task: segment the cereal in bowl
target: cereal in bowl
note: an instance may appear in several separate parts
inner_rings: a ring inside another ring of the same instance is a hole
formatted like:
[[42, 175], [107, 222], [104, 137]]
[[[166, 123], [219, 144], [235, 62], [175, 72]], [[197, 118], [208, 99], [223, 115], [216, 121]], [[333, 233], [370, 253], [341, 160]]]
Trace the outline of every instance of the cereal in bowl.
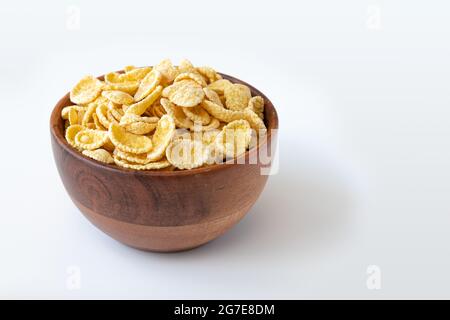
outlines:
[[65, 129], [65, 137], [69, 145], [85, 156], [100, 162], [134, 170], [188, 170], [212, 164], [211, 159], [225, 159], [236, 158], [251, 147], [252, 130], [259, 134], [265, 131], [264, 116], [264, 99], [259, 96], [253, 96], [248, 86], [225, 79], [210, 66], [195, 67], [189, 60], [182, 60], [177, 67], [170, 60], [166, 59], [151, 67], [126, 66], [123, 72], [111, 72], [106, 74], [103, 81], [91, 76], [83, 77], [70, 92], [70, 99], [73, 104], [63, 108], [61, 114]]

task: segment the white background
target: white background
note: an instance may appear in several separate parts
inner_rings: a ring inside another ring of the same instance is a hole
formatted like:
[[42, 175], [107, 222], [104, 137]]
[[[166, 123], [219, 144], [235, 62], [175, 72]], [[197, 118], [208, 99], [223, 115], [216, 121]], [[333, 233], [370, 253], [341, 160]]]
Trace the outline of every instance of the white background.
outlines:
[[[0, 275], [0, 298], [450, 298], [450, 199], [450, 124], [450, 7], [447, 1], [366, 0], [344, 1], [168, 1], [30, 1], [4, 1], [0, 5], [1, 170]], [[128, 64], [151, 65], [168, 56], [176, 63], [184, 57], [199, 65], [208, 65], [249, 82], [265, 93], [277, 108], [280, 119], [280, 166], [256, 204], [242, 222], [221, 238], [196, 250], [174, 254], [158, 254], [136, 251], [118, 243], [96, 229], [79, 213], [66, 194], [55, 167], [51, 153], [48, 122], [53, 105], [85, 74], [100, 75]], [[381, 290], [370, 290], [366, 284], [369, 265], [377, 265], [381, 271]], [[67, 285], [73, 270], [80, 272], [81, 287], [77, 289]]]

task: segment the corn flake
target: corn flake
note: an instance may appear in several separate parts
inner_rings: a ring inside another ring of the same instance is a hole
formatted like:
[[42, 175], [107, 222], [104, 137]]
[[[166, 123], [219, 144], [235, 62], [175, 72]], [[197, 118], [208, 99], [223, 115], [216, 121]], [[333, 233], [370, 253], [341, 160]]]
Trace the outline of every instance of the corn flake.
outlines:
[[250, 143], [251, 139], [251, 129], [249, 123], [245, 120], [236, 120], [231, 122], [224, 126], [221, 132], [216, 136], [215, 141], [215, 146], [218, 151], [223, 154], [228, 158], [236, 157], [245, 152]]
[[110, 153], [107, 150], [103, 149], [98, 149], [94, 150], [84, 150], [83, 149], [82, 154], [91, 158], [98, 161], [109, 164], [114, 163], [114, 160]]
[[121, 76], [124, 81], [124, 82], [131, 81], [140, 81], [144, 79], [147, 75], [149, 73], [153, 70], [152, 69], [151, 67], [144, 67], [140, 68], [134, 68], [130, 70], [126, 71], [126, 73], [122, 74], [121, 75]]
[[186, 73], [181, 73], [175, 78], [174, 83], [178, 82], [182, 80], [191, 80], [199, 84], [200, 86], [205, 87], [207, 84], [203, 77], [197, 73], [189, 72], [184, 72]]
[[232, 84], [229, 80], [225, 79], [220, 79], [218, 80], [217, 80], [208, 85], [208, 88], [212, 90], [213, 90], [220, 95], [223, 95], [227, 87], [232, 86]]
[[70, 125], [74, 125], [79, 124], [78, 121], [78, 112], [74, 109], [73, 108], [69, 110], [68, 117], [69, 123]]
[[232, 84], [234, 85], [227, 86], [224, 91], [224, 95], [226, 100], [225, 104], [228, 109], [237, 111], [242, 110], [246, 108], [251, 97], [251, 93], [250, 89], [246, 86], [241, 84]]
[[140, 84], [138, 81], [127, 81], [129, 82], [115, 83], [109, 83], [105, 85], [104, 89], [107, 90], [116, 90], [120, 91], [125, 92], [133, 96], [138, 89]]
[[255, 96], [250, 99], [248, 104], [248, 108], [258, 115], [261, 119], [264, 119], [264, 99], [260, 96]]
[[97, 149], [104, 145], [108, 139], [108, 135], [106, 131], [96, 130], [90, 129], [86, 129], [77, 133], [74, 138], [74, 142], [77, 147], [84, 150], [92, 150]]
[[169, 100], [173, 103], [179, 106], [184, 107], [193, 107], [197, 105], [202, 101], [204, 97], [204, 93], [202, 88], [199, 84], [194, 81], [190, 80], [182, 80], [171, 85], [171, 89], [168, 95]]
[[126, 109], [125, 113], [128, 114], [142, 115], [147, 109], [150, 106], [160, 97], [162, 90], [162, 86], [157, 86], [151, 93], [142, 100], [131, 105]]
[[161, 74], [162, 78], [161, 82], [165, 85], [172, 83], [178, 74], [178, 70], [173, 66], [171, 61], [168, 59], [164, 59], [156, 65], [155, 64], [154, 69], [158, 70]]
[[199, 73], [211, 83], [221, 79], [221, 77], [213, 68], [206, 66], [202, 66], [204, 67], [197, 67], [196, 69], [198, 73]]
[[147, 156], [148, 161], [155, 161], [159, 160], [164, 157], [165, 152], [167, 147], [175, 133], [175, 123], [172, 117], [165, 114], [158, 122], [156, 130], [152, 138], [153, 149]]
[[123, 104], [128, 105], [133, 103], [134, 101], [133, 97], [129, 94], [125, 92], [117, 90], [106, 90], [102, 92], [102, 96], [104, 97], [113, 103], [122, 105]]
[[121, 159], [117, 157], [114, 157], [114, 161], [117, 165], [128, 169], [141, 170], [153, 170], [165, 168], [170, 166], [171, 165], [167, 160], [163, 160], [156, 162], [152, 162], [145, 164], [137, 164], [128, 162]]
[[103, 82], [92, 76], [86, 76], [80, 80], [70, 92], [70, 99], [73, 103], [80, 104], [86, 104], [91, 102], [97, 98], [100, 94], [103, 87]]
[[114, 154], [115, 157], [121, 160], [125, 160], [129, 163], [140, 164], [146, 164], [150, 162], [147, 158], [147, 154], [146, 153], [140, 154], [136, 154], [122, 151], [118, 149], [115, 149]]
[[186, 59], [184, 59], [180, 61], [178, 68], [179, 73], [197, 73], [197, 71], [193, 64], [188, 60]]
[[85, 130], [85, 128], [83, 126], [79, 125], [71, 125], [67, 127], [65, 135], [66, 141], [73, 147], [78, 149], [78, 148], [75, 143], [75, 136], [81, 131]]
[[207, 125], [211, 120], [209, 115], [202, 106], [198, 105], [197, 106], [190, 108], [183, 107], [182, 109], [186, 116], [195, 123], [198, 123], [202, 125]]
[[156, 129], [156, 123], [136, 122], [126, 124], [122, 125], [123, 129], [124, 127], [128, 132], [139, 135], [144, 135], [149, 133]]
[[195, 124], [188, 118], [186, 116], [181, 107], [174, 105], [171, 101], [167, 100], [169, 99], [161, 98], [160, 102], [166, 113], [172, 117], [177, 127], [189, 129]]
[[221, 106], [223, 106], [222, 102], [219, 96], [215, 91], [211, 89], [206, 87], [207, 88], [203, 88], [203, 90], [205, 94], [205, 98], [212, 102], [217, 104]]
[[96, 101], [92, 102], [88, 105], [86, 112], [85, 112], [83, 117], [81, 123], [83, 126], [87, 126], [96, 110], [97, 106]]
[[258, 115], [249, 109], [245, 109], [242, 111], [234, 111], [226, 109], [208, 100], [204, 100], [202, 105], [206, 110], [211, 115], [221, 121], [228, 122], [241, 119], [247, 120], [253, 129], [258, 130], [262, 130], [266, 129], [266, 128], [262, 119], [258, 117]]
[[134, 100], [136, 101], [140, 101], [141, 100], [147, 96], [158, 86], [161, 81], [162, 77], [161, 73], [157, 70], [153, 70], [147, 74], [142, 80], [138, 89], [134, 96]]
[[179, 139], [171, 142], [166, 150], [166, 157], [169, 162], [174, 166], [179, 169], [191, 169], [199, 167], [203, 165], [207, 161], [208, 157], [207, 150], [203, 146], [201, 142], [195, 140], [185, 139]]
[[133, 134], [128, 132], [118, 124], [112, 123], [109, 127], [109, 137], [112, 143], [120, 150], [127, 152], [139, 154], [140, 153], [146, 153], [152, 149], [152, 140], [146, 136]]
[[61, 116], [63, 119], [68, 120], [69, 113], [71, 109], [75, 109], [77, 112], [82, 110], [86, 110], [87, 108], [83, 106], [80, 106], [75, 105], [71, 106], [68, 106], [63, 108], [61, 112]]

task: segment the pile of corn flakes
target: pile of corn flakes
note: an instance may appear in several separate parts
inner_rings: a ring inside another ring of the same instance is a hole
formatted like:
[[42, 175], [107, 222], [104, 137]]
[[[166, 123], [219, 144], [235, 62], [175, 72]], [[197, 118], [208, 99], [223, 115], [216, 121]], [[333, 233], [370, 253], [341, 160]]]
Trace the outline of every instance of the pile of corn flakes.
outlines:
[[84, 155], [101, 162], [135, 170], [180, 169], [191, 169], [210, 164], [215, 161], [237, 157], [248, 149], [256, 132], [264, 132], [264, 99], [259, 96], [252, 96], [250, 90], [246, 85], [231, 83], [210, 67], [195, 67], [188, 60], [184, 60], [177, 66], [172, 65], [171, 60], [165, 59], [153, 67], [142, 67], [126, 66], [123, 73], [113, 72], [106, 74], [103, 81], [91, 76], [87, 76], [81, 79], [70, 92], [70, 100], [74, 105], [63, 107], [61, 115], [65, 122], [65, 137], [68, 143]]

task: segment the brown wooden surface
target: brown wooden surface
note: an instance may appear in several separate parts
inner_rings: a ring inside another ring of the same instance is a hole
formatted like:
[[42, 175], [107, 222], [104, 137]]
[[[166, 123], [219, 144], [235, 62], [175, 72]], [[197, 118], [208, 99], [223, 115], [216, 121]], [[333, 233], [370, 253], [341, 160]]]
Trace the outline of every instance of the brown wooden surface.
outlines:
[[[60, 114], [63, 107], [71, 104], [67, 93], [54, 108], [50, 121], [52, 145], [55, 162], [64, 185], [73, 202], [93, 224], [114, 238], [124, 243], [137, 248], [155, 251], [178, 251], [198, 246], [219, 236], [242, 218], [255, 202], [265, 186], [268, 177], [260, 174], [261, 164], [221, 164], [183, 171], [136, 171], [100, 163], [84, 156], [68, 145], [64, 138], [63, 123]], [[253, 95], [262, 95], [266, 100], [265, 109], [266, 124], [269, 130], [278, 128], [278, 118], [272, 103], [259, 91], [250, 86]], [[257, 152], [257, 147], [243, 155], [248, 158], [250, 153]], [[223, 75], [234, 82], [243, 82], [231, 77]]]

